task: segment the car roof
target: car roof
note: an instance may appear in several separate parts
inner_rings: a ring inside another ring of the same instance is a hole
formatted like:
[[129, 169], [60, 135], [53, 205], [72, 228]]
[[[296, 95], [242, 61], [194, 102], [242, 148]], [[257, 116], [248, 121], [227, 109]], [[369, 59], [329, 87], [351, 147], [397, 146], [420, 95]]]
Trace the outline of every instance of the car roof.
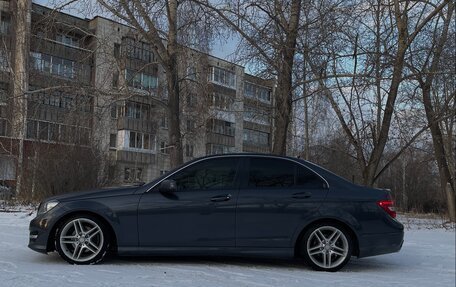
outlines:
[[198, 158], [200, 159], [204, 158], [221, 157], [236, 157], [240, 156], [247, 157], [268, 157], [281, 158], [288, 159], [299, 160], [299, 158], [287, 156], [279, 155], [275, 154], [261, 153], [251, 153], [244, 152], [240, 153], [229, 153], [219, 154], [209, 155], [202, 157]]

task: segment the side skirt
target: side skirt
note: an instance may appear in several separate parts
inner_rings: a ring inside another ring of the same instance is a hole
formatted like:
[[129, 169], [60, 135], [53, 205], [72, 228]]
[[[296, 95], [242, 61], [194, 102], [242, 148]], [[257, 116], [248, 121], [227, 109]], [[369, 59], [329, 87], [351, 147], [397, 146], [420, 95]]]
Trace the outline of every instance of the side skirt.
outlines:
[[294, 252], [293, 248], [257, 248], [213, 247], [208, 247], [204, 248], [198, 247], [118, 247], [118, 254], [121, 256], [229, 256], [252, 257], [277, 258], [281, 258], [285, 259], [294, 257]]

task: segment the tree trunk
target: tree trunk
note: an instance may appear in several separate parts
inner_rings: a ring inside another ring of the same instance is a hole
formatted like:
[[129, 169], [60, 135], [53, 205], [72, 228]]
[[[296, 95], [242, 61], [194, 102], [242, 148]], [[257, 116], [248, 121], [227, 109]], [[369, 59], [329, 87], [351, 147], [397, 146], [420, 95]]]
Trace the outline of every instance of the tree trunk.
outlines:
[[441, 189], [446, 196], [447, 200], [448, 212], [450, 216], [450, 220], [454, 222], [456, 218], [455, 217], [454, 205], [455, 193], [455, 188], [452, 183], [453, 182], [452, 177], [448, 164], [444, 143], [442, 132], [435, 114], [431, 98], [430, 91], [430, 82], [422, 86], [423, 98], [424, 105], [426, 114], [430, 127], [435, 156], [437, 163], [439, 172]]
[[456, 220], [455, 201], [455, 197], [454, 190], [452, 190], [450, 183], [447, 183], [445, 189], [446, 196], [447, 200], [447, 206], [448, 210], [449, 218], [451, 222], [455, 222]]
[[300, 22], [301, 0], [293, 0], [291, 4], [290, 17], [287, 26], [285, 45], [280, 53], [280, 63], [277, 63], [278, 68], [276, 102], [275, 108], [276, 110], [276, 115], [274, 133], [274, 141], [272, 153], [282, 155], [286, 155], [286, 144], [288, 129], [291, 120], [292, 94], [292, 75], [294, 59], [296, 52], [297, 38]]
[[425, 111], [431, 133], [435, 156], [439, 171], [441, 189], [446, 196], [447, 200], [448, 213], [450, 217], [450, 220], [454, 222], [456, 220], [455, 216], [454, 203], [455, 196], [454, 175], [450, 171], [447, 154], [445, 150], [445, 145], [440, 123], [436, 114], [431, 97], [431, 87], [434, 81], [434, 74], [439, 70], [439, 64], [444, 45], [447, 40], [449, 25], [451, 21], [454, 9], [454, 4], [450, 1], [444, 26], [441, 34], [437, 41], [436, 46], [432, 49], [433, 57], [429, 72], [424, 81], [422, 79], [420, 83], [421, 86]]
[[18, 140], [17, 180], [16, 185], [16, 194], [20, 195], [23, 191], [24, 168], [23, 164], [24, 158], [24, 141], [26, 128], [27, 112], [26, 92], [28, 91], [28, 74], [27, 70], [28, 50], [28, 42], [30, 23], [31, 19], [30, 17], [31, 1], [27, 0], [17, 0], [16, 2], [12, 2], [13, 6], [13, 15], [15, 31], [14, 49], [12, 49], [14, 61], [13, 64], [12, 83], [13, 87], [12, 116], [12, 137]]
[[177, 167], [183, 163], [183, 156], [182, 139], [180, 127], [180, 105], [179, 72], [177, 57], [178, 53], [177, 34], [177, 0], [170, 0], [167, 5], [168, 13], [168, 21], [169, 25], [167, 49], [168, 53], [168, 62], [166, 66], [166, 73], [168, 92], [168, 104], [169, 108], [168, 112], [169, 126], [169, 138], [171, 147], [170, 150], [170, 162], [171, 168]]
[[[291, 68], [287, 68], [289, 60], [287, 63], [283, 63], [283, 66], [279, 74], [277, 87], [275, 108], [276, 110], [275, 118], [274, 137], [274, 141], [272, 153], [280, 155], [286, 155], [286, 145], [287, 133], [289, 125], [291, 118], [291, 106], [292, 108], [291, 93], [292, 93], [291, 89], [292, 81]], [[291, 64], [293, 61], [291, 59]]]

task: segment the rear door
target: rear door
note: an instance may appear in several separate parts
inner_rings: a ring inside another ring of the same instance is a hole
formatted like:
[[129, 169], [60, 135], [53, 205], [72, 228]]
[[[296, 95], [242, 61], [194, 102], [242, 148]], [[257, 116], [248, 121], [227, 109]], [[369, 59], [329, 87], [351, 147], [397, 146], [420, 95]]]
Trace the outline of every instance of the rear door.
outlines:
[[247, 162], [244, 168], [245, 175], [238, 197], [236, 215], [236, 247], [289, 247], [296, 228], [308, 217], [317, 212], [328, 191], [326, 182], [319, 176], [308, 168], [288, 159], [269, 157], [251, 157]]

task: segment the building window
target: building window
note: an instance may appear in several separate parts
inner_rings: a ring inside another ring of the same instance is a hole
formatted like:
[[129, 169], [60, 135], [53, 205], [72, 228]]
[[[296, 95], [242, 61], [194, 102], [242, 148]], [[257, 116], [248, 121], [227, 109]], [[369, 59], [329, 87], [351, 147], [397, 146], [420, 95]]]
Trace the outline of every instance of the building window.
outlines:
[[118, 72], [114, 72], [112, 78], [113, 76], [112, 81], [112, 86], [115, 88], [117, 88], [119, 83], [118, 84], [119, 80], [119, 74]]
[[136, 168], [135, 176], [135, 180], [137, 181], [141, 181], [143, 176], [143, 169], [141, 168]]
[[136, 59], [144, 61], [148, 63], [154, 62], [155, 60], [153, 52], [152, 53], [150, 44], [141, 41], [137, 41], [134, 39], [126, 37], [123, 40], [125, 51], [127, 57], [132, 59]]
[[56, 41], [63, 44], [67, 46], [75, 47], [79, 47], [79, 39], [75, 37], [69, 35], [61, 34], [63, 33], [58, 33], [56, 36]]
[[196, 68], [194, 66], [190, 66], [188, 67], [187, 68], [187, 79], [194, 81], [196, 81], [197, 71], [196, 73]]
[[11, 19], [10, 15], [3, 12], [2, 13], [0, 19], [0, 34], [4, 35], [8, 35], [10, 33], [11, 27]]
[[45, 141], [56, 142], [64, 142], [74, 144], [89, 145], [90, 139], [90, 129], [85, 127], [71, 126], [54, 123], [43, 121], [27, 120], [27, 128], [26, 137], [29, 139], [37, 139]]
[[130, 136], [129, 147], [133, 148], [137, 148], [141, 149], [143, 148], [142, 135], [141, 133], [134, 132], [130, 131]]
[[188, 107], [195, 107], [196, 105], [196, 95], [194, 94], [188, 94], [186, 98], [186, 103]]
[[141, 72], [136, 72], [132, 70], [128, 69], [126, 69], [125, 74], [125, 78], [127, 82], [127, 85], [134, 88], [149, 91], [151, 91], [157, 88], [158, 84], [158, 80], [156, 76], [154, 76]]
[[0, 47], [0, 70], [3, 71], [8, 72], [9, 70], [9, 59], [10, 61], [9, 53], [4, 49]]
[[117, 117], [117, 106], [116, 104], [112, 104], [111, 107], [111, 112], [110, 110], [111, 118], [116, 119]]
[[49, 140], [49, 123], [47, 122], [39, 122], [39, 129], [38, 133], [40, 141], [41, 140], [45, 140], [45, 141]]
[[212, 106], [213, 106], [219, 109], [226, 110], [232, 110], [232, 107], [234, 103], [234, 98], [231, 96], [230, 96], [223, 94], [218, 93], [214, 93], [213, 95], [212, 93], [212, 98], [211, 102]]
[[59, 129], [60, 125], [59, 124], [51, 123], [49, 127], [49, 140], [54, 142], [58, 142], [59, 140]]
[[167, 129], [169, 125], [168, 124], [168, 119], [167, 115], [165, 115], [161, 117], [160, 122], [160, 127], [166, 129]]
[[244, 129], [243, 134], [243, 140], [244, 144], [253, 145], [265, 146], [269, 146], [269, 133], [258, 131], [246, 129]]
[[110, 148], [116, 148], [117, 146], [117, 134], [110, 134], [110, 145], [109, 143]]
[[186, 144], [185, 149], [185, 153], [187, 157], [193, 157], [193, 154], [194, 146], [189, 144]]
[[230, 122], [216, 119], [212, 119], [210, 120], [209, 121], [209, 131], [215, 133], [233, 137], [235, 136], [235, 124]]
[[[56, 90], [53, 91], [41, 91], [37, 92], [32, 95], [34, 101], [44, 105], [48, 105], [65, 109], [76, 109], [83, 112], [92, 112], [93, 99], [91, 96], [77, 95], [72, 95]], [[31, 87], [31, 90], [36, 90], [36, 87]]]
[[170, 150], [169, 152], [170, 148], [168, 144], [166, 142], [162, 141], [161, 143], [160, 141], [160, 152], [164, 154], [169, 154], [170, 152]]
[[27, 120], [27, 130], [26, 135], [28, 139], [36, 139], [38, 136], [37, 130], [38, 126], [38, 122], [33, 120]]
[[151, 140], [152, 136], [151, 136], [147, 134], [143, 134], [143, 148], [146, 149], [151, 150], [153, 146], [153, 142]]
[[256, 86], [254, 84], [247, 82], [245, 82], [244, 85], [244, 96], [252, 98], [256, 98]]
[[0, 136], [6, 136], [7, 134], [7, 120], [5, 119], [0, 119]]
[[236, 78], [235, 73], [230, 71], [226, 70], [216, 67], [210, 67], [209, 80], [210, 81], [217, 84], [235, 89], [236, 87]]
[[116, 59], [120, 58], [120, 44], [116, 43], [114, 43], [114, 56]]
[[77, 64], [73, 61], [54, 56], [49, 55], [36, 52], [30, 52], [30, 57], [31, 67], [35, 70], [53, 75], [69, 79], [75, 79], [78, 74], [80, 79], [84, 81], [90, 81], [90, 66], [83, 64]]
[[127, 181], [131, 181], [131, 169], [127, 167], [124, 170], [124, 180]]
[[167, 173], [169, 171], [167, 170], [160, 170], [160, 175], [163, 175]]
[[244, 112], [243, 119], [246, 121], [255, 123], [259, 124], [268, 125], [270, 124], [270, 120], [269, 115], [267, 111], [263, 111], [257, 108], [249, 106], [244, 106]]
[[128, 101], [125, 105], [125, 112], [124, 116], [131, 118], [149, 120], [150, 118], [150, 105], [148, 104], [144, 104], [136, 102], [132, 102]]
[[137, 132], [130, 131], [129, 140], [129, 147], [132, 148], [150, 150], [155, 150], [155, 136], [149, 134], [145, 134]]
[[207, 155], [222, 154], [231, 153], [235, 151], [235, 147], [225, 145], [215, 144], [207, 144], [206, 149], [206, 153]]
[[253, 84], [249, 82], [245, 82], [244, 85], [244, 96], [251, 98], [258, 99], [265, 102], [270, 102], [271, 98], [271, 90], [265, 87]]
[[259, 87], [258, 90], [258, 98], [263, 101], [268, 102], [270, 102], [271, 98], [271, 90], [263, 87]]
[[0, 181], [9, 180], [16, 180], [16, 163], [14, 157], [13, 157], [6, 155], [1, 155], [0, 153]]

